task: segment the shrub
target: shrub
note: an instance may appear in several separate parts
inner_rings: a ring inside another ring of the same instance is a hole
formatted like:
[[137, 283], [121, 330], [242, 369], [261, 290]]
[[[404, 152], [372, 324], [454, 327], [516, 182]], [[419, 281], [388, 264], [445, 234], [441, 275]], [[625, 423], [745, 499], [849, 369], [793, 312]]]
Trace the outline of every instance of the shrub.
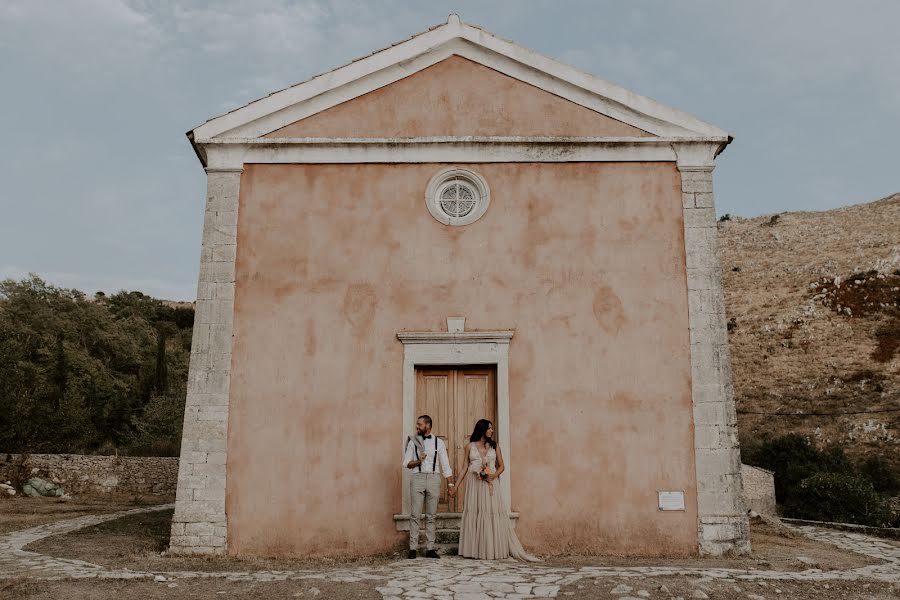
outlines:
[[889, 462], [881, 456], [874, 455], [867, 458], [859, 467], [858, 471], [860, 476], [868, 480], [877, 492], [892, 496], [900, 493], [900, 478]]
[[820, 451], [805, 438], [797, 434], [788, 434], [756, 445], [744, 446], [742, 450], [742, 459], [744, 463], [774, 471], [776, 499], [779, 504], [786, 504], [793, 495], [796, 489], [804, 479], [821, 472], [849, 474], [853, 472], [852, 466], [840, 448], [834, 447]]
[[878, 493], [869, 481], [863, 478], [847, 474], [822, 472], [803, 479], [793, 492], [785, 507], [787, 516], [812, 520], [853, 523], [878, 527], [889, 526], [892, 520], [892, 514], [887, 499]]

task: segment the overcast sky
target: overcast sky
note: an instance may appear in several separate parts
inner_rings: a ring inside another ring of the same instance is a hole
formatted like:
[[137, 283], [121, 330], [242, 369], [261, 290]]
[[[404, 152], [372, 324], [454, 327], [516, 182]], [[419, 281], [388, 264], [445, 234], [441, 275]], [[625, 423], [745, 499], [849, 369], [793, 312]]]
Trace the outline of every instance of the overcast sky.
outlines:
[[231, 0], [204, 2], [185, 0], [0, 0], [0, 177], [0, 277], [22, 277], [32, 271], [56, 284], [88, 291], [134, 289], [169, 299], [195, 298], [206, 177], [183, 133], [209, 118], [445, 21], [449, 12], [518, 43], [683, 110], [730, 131], [737, 138], [716, 163], [717, 212], [749, 216], [791, 210], [820, 210], [874, 200], [900, 190], [898, 147], [900, 135], [900, 2], [893, 0], [848, 2], [844, 0], [623, 2], [584, 1], [426, 2]]

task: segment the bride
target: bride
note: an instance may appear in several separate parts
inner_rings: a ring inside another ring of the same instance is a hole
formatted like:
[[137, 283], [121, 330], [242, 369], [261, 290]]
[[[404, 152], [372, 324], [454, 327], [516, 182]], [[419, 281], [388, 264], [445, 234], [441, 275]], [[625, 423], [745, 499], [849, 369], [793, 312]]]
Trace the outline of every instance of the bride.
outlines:
[[508, 510], [500, 494], [500, 485], [493, 485], [505, 469], [501, 450], [493, 438], [494, 431], [492, 422], [482, 418], [476, 424], [465, 450], [468, 461], [458, 480], [458, 487], [450, 491], [451, 497], [455, 496], [461, 486], [466, 485], [459, 540], [459, 556], [481, 559], [503, 559], [511, 557], [520, 560], [535, 562], [540, 560], [524, 551], [510, 522]]

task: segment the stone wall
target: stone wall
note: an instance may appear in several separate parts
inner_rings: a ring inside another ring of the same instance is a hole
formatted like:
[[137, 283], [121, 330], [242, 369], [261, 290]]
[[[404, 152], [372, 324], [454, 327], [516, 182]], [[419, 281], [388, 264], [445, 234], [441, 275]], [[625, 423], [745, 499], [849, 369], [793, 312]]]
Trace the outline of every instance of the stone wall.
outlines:
[[742, 475], [744, 495], [744, 501], [747, 508], [761, 514], [773, 516], [777, 516], [774, 480], [774, 472], [748, 465], [742, 463]]
[[[26, 475], [49, 480], [59, 484], [69, 495], [98, 494], [136, 494], [175, 495], [179, 459], [175, 457], [145, 457], [101, 456], [66, 454], [31, 454], [27, 461]], [[0, 454], [0, 481], [13, 480], [21, 461], [21, 454]]]

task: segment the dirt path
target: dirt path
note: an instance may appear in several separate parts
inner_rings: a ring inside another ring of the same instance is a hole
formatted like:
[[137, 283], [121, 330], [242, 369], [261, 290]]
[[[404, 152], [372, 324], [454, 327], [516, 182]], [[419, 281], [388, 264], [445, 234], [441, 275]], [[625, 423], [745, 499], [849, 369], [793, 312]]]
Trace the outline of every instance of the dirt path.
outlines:
[[[101, 513], [112, 513], [139, 506], [134, 503], [135, 497], [108, 498], [77, 498], [65, 502], [57, 498], [26, 498], [18, 497], [0, 499], [0, 535], [27, 528], [64, 519]], [[144, 505], [157, 505], [166, 501], [157, 497], [137, 497]]]

